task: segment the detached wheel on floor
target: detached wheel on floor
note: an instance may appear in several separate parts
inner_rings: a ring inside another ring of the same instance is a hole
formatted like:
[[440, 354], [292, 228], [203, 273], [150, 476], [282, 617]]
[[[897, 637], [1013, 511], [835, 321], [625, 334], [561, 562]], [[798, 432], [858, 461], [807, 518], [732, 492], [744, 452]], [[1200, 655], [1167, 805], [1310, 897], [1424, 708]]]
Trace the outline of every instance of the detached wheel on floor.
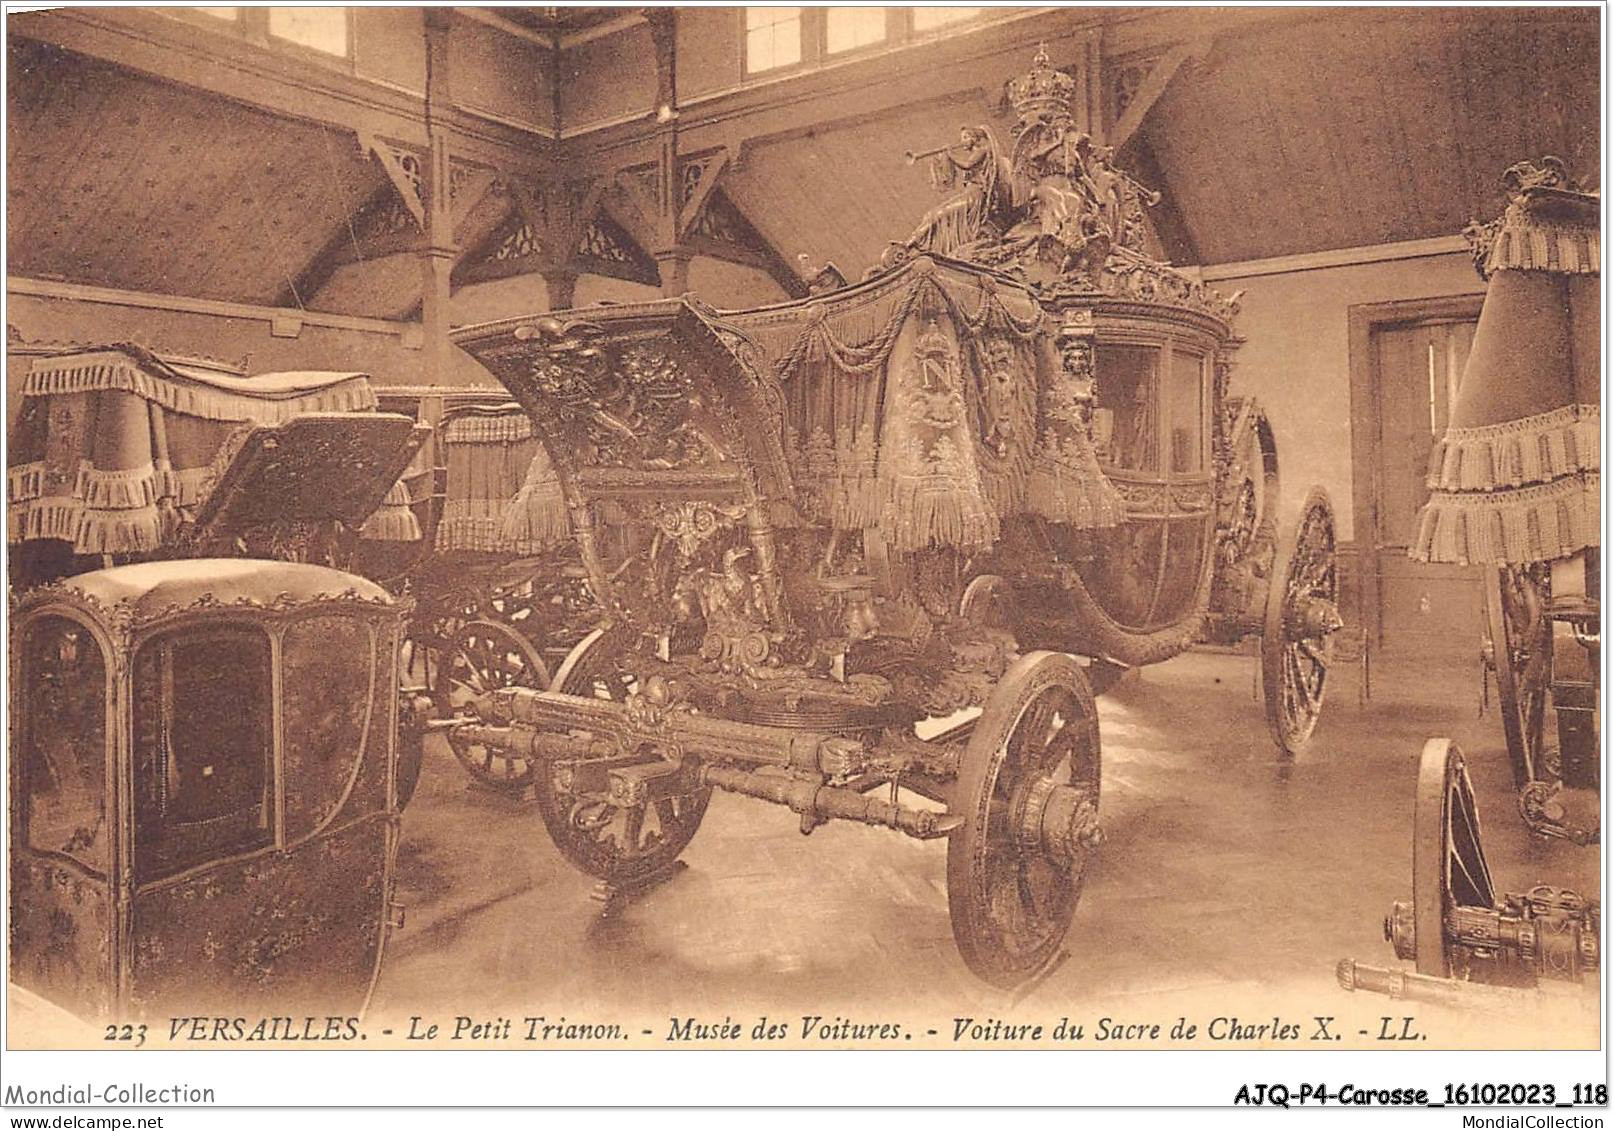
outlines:
[[1416, 969], [1419, 973], [1444, 978], [1453, 976], [1453, 956], [1447, 944], [1446, 917], [1456, 907], [1492, 908], [1497, 903], [1482, 843], [1482, 834], [1471, 784], [1460, 752], [1449, 739], [1435, 738], [1425, 744], [1420, 763], [1414, 817], [1413, 871], [1413, 908]]
[[1324, 490], [1313, 488], [1289, 531], [1277, 547], [1267, 597], [1261, 645], [1261, 666], [1265, 711], [1272, 738], [1285, 754], [1297, 754], [1308, 745], [1320, 716], [1332, 657], [1332, 635], [1343, 625], [1338, 613], [1339, 585], [1336, 557], [1336, 527], [1332, 505]]
[[[543, 823], [560, 853], [579, 870], [615, 885], [651, 876], [673, 863], [697, 833], [711, 797], [711, 788], [702, 788], [627, 807], [612, 803], [596, 760], [592, 758], [555, 766], [535, 775], [534, 793]], [[578, 644], [557, 671], [551, 690], [578, 696], [620, 701], [634, 682], [619, 665], [620, 639], [607, 630], [595, 629]]]
[[993, 986], [1012, 988], [1038, 976], [1055, 961], [1074, 914], [1089, 858], [1099, 838], [1096, 820], [1100, 785], [1100, 746], [1095, 705], [1083, 671], [1071, 657], [1060, 653], [1033, 652], [1017, 660], [994, 689], [969, 739], [962, 759], [954, 809], [964, 822], [952, 833], [948, 849], [948, 902], [954, 936], [964, 962], [973, 973]]
[[[549, 684], [548, 672], [536, 649], [518, 632], [504, 624], [488, 621], [473, 621], [458, 628], [441, 660], [440, 676], [443, 681], [434, 698], [451, 713], [457, 707], [500, 688], [521, 687], [542, 690]], [[448, 730], [449, 745], [458, 760], [476, 781], [502, 792], [520, 795], [533, 781], [534, 769], [531, 760], [468, 740], [457, 731]]]

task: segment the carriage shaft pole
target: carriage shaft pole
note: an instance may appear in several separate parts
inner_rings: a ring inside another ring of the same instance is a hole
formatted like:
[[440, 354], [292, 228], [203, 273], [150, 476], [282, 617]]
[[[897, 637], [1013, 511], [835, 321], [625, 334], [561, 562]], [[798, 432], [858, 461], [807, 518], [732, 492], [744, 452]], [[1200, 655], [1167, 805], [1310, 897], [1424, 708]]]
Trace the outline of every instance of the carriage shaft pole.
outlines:
[[871, 752], [861, 743], [847, 737], [815, 731], [772, 727], [674, 710], [634, 709], [627, 703], [555, 692], [518, 688], [500, 690], [493, 695], [494, 717], [511, 720], [509, 725], [478, 726], [474, 738], [499, 749], [539, 759], [578, 757], [577, 742], [570, 733], [587, 730], [613, 741], [625, 754], [648, 747], [673, 757], [695, 756], [706, 762], [775, 766], [835, 778], [846, 778], [867, 768]]
[[[846, 788], [788, 775], [771, 769], [748, 770], [728, 766], [708, 765], [700, 769], [703, 783], [736, 793], [787, 806], [814, 824], [830, 819], [842, 819], [895, 829], [917, 839], [932, 839], [948, 835], [959, 822], [957, 818], [946, 812], [908, 807]], [[811, 824], [803, 823], [803, 831], [809, 831]]]

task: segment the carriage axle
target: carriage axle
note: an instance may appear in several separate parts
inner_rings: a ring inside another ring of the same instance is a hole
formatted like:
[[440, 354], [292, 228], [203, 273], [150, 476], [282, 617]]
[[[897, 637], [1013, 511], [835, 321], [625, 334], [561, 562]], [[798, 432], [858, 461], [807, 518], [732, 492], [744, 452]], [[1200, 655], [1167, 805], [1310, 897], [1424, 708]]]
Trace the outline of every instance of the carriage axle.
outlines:
[[[1597, 907], [1574, 892], [1539, 885], [1522, 896], [1508, 894], [1499, 906], [1484, 907], [1453, 904], [1447, 908], [1442, 924], [1447, 950], [1470, 956], [1469, 963], [1484, 965], [1484, 980], [1530, 984], [1540, 978], [1575, 981], [1600, 969], [1599, 915]], [[1384, 922], [1384, 939], [1393, 944], [1397, 957], [1415, 961], [1418, 951], [1415, 908], [1412, 902], [1396, 901]]]

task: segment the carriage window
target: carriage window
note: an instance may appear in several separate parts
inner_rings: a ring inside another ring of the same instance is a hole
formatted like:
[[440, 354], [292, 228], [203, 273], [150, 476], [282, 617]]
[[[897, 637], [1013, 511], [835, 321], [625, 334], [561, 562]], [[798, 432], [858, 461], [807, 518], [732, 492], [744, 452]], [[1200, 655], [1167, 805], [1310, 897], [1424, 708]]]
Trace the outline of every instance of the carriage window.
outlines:
[[1201, 355], [1172, 350], [1166, 384], [1168, 404], [1170, 471], [1184, 473], [1195, 473], [1204, 470], [1204, 446], [1207, 435], [1204, 419], [1203, 398], [1207, 360]]
[[375, 749], [385, 751], [385, 739], [369, 733], [373, 723], [371, 681], [378, 678], [370, 630], [364, 621], [352, 616], [321, 616], [288, 624], [282, 643], [284, 738], [283, 754], [285, 833], [288, 842], [312, 832], [340, 803], [349, 780], [364, 757], [367, 739]]
[[133, 696], [135, 823], [134, 842], [138, 879], [149, 880], [273, 842], [271, 655], [268, 638], [258, 629], [214, 626], [175, 632], [144, 643], [135, 659]]
[[1094, 422], [1094, 437], [1100, 460], [1118, 468], [1132, 470], [1159, 470], [1158, 391], [1161, 350], [1154, 346], [1100, 345], [1096, 349], [1097, 411]]
[[82, 625], [63, 617], [47, 616], [33, 623], [25, 641], [22, 766], [26, 843], [32, 849], [65, 854], [88, 866], [104, 872], [102, 851], [105, 822], [106, 748], [106, 688], [104, 660], [98, 643]]

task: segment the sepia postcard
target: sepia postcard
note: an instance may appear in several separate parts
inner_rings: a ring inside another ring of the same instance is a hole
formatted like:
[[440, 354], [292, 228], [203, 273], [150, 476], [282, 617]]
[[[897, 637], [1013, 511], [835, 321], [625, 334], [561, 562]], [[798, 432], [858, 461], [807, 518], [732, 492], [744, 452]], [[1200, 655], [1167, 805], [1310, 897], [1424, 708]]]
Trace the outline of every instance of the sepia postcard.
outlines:
[[[6, 10], [7, 901], [4, 1101], [9, 1111], [159, 1109], [183, 1121], [220, 1107], [634, 1102], [1551, 1109], [1523, 1127], [1598, 1127], [1607, 1087], [1601, 941], [1602, 6], [98, 6]], [[639, 1101], [605, 1082], [647, 1050], [701, 1053], [632, 1069], [674, 1082]], [[456, 1083], [420, 1067], [471, 1050]]]

